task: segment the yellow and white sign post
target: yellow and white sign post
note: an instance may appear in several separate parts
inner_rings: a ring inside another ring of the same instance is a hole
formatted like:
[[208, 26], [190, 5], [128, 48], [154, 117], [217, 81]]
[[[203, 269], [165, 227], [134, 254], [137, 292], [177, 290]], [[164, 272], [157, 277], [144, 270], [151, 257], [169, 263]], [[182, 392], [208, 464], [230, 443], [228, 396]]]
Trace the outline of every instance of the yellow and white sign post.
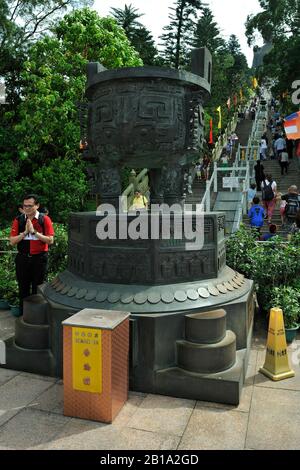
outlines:
[[266, 357], [264, 365], [259, 371], [274, 381], [277, 381], [289, 378], [294, 377], [295, 373], [289, 366], [287, 347], [282, 310], [278, 308], [273, 308], [270, 312], [270, 316], [268, 333]]

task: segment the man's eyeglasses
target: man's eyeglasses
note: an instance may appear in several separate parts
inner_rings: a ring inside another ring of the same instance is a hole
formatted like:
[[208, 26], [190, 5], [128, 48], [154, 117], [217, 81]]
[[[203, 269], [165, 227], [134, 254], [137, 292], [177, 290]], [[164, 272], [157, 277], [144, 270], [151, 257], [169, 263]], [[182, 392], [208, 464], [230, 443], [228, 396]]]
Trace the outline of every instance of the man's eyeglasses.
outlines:
[[27, 204], [28, 205], [24, 204], [23, 203], [23, 208], [26, 208], [24, 209], [29, 208], [33, 208], [34, 207], [34, 203], [33, 205]]

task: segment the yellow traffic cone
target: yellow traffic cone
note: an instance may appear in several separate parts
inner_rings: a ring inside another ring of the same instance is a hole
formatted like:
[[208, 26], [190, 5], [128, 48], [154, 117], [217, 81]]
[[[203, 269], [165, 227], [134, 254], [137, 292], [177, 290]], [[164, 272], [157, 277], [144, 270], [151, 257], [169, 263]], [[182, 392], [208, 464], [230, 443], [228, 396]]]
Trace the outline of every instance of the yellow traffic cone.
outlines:
[[274, 381], [277, 381], [296, 376], [295, 373], [289, 366], [287, 347], [283, 317], [283, 313], [281, 309], [277, 308], [273, 308], [270, 312], [270, 316], [268, 333], [266, 357], [264, 365], [259, 371]]

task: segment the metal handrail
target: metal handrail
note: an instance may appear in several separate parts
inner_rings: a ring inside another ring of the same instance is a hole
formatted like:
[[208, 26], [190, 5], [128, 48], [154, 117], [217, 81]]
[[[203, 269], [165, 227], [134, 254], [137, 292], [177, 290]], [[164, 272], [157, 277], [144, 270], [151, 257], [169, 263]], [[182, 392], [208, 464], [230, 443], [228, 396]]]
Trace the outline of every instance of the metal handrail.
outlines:
[[243, 181], [243, 190], [242, 194], [241, 203], [236, 212], [232, 230], [233, 234], [234, 233], [239, 229], [244, 214], [247, 213], [247, 198], [246, 196], [249, 185], [250, 177], [250, 166], [249, 162], [247, 162], [245, 179]]
[[[249, 189], [250, 181], [253, 176], [253, 169], [252, 165], [259, 155], [259, 146], [257, 140], [257, 133], [262, 132], [260, 128], [261, 123], [267, 116], [267, 112], [262, 112], [261, 108], [259, 105], [248, 142], [247, 146], [244, 147], [239, 144], [233, 165], [230, 169], [229, 167], [224, 168], [218, 167], [216, 161], [215, 163], [214, 170], [210, 180], [206, 184], [206, 190], [201, 202], [206, 211], [211, 211], [211, 191], [213, 181], [214, 183], [214, 192], [218, 193], [218, 172], [224, 172], [231, 171], [231, 177], [241, 178], [243, 181], [243, 192], [241, 202], [241, 206], [238, 208], [236, 222], [237, 228], [241, 222], [246, 206], [247, 199], [245, 193]], [[247, 171], [243, 177], [240, 173], [245, 171]]]
[[123, 205], [122, 209], [126, 212], [131, 205], [134, 196], [134, 192], [136, 188], [142, 184], [149, 186], [148, 185], [148, 169], [144, 168], [136, 177], [135, 175], [135, 171], [133, 176], [134, 182], [130, 183], [121, 195], [122, 199], [122, 205]]

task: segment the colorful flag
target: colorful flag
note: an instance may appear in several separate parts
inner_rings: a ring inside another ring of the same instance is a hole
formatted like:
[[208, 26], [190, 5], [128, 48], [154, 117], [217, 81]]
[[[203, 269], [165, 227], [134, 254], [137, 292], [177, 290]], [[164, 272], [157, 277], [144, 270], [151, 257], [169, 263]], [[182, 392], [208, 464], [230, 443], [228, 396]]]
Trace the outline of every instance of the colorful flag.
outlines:
[[210, 129], [209, 140], [209, 144], [213, 144], [214, 143], [213, 138], [213, 121], [214, 120], [210, 119]]
[[293, 140], [300, 139], [300, 111], [297, 112], [292, 114], [286, 117], [284, 121], [284, 126], [286, 135], [288, 139]]
[[219, 116], [218, 129], [221, 129], [222, 127], [222, 119], [221, 106], [220, 106], [216, 109], [219, 114]]
[[231, 107], [231, 98], [229, 97], [227, 101], [227, 105], [229, 111]]

